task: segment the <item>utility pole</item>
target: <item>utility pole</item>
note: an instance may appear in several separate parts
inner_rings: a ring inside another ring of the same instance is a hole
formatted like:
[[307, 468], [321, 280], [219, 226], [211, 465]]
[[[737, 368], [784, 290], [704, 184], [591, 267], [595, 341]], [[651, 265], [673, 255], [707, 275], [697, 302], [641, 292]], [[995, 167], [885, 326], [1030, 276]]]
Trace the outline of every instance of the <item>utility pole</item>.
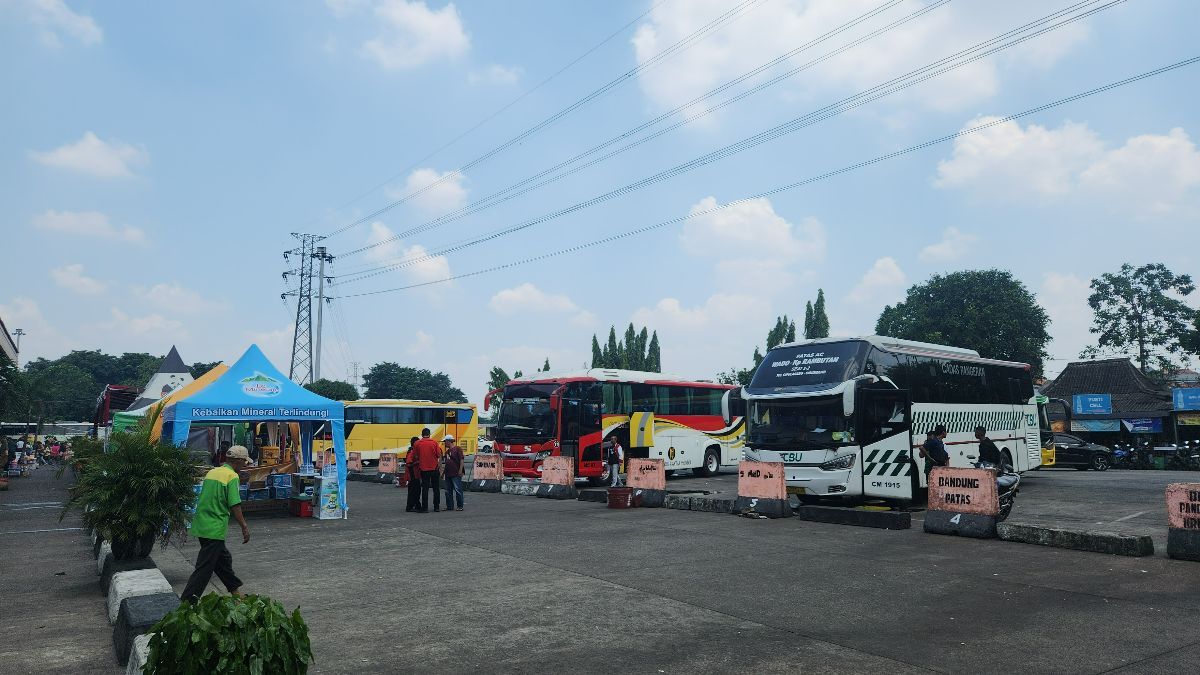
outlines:
[[359, 389], [359, 372], [360, 362], [355, 361], [351, 362], [352, 372], [353, 385], [357, 393], [361, 396], [361, 392]]
[[18, 369], [20, 366], [20, 347], [21, 337], [27, 333], [22, 328], [18, 328], [13, 331], [13, 334], [16, 338], [15, 342], [16, 356], [16, 361], [15, 365]]
[[297, 275], [299, 283], [298, 287], [281, 293], [281, 299], [293, 295], [297, 296], [297, 306], [289, 378], [298, 383], [304, 384], [313, 382], [313, 361], [312, 316], [311, 311], [314, 247], [316, 242], [324, 238], [320, 235], [291, 233], [300, 243], [299, 247], [284, 252], [284, 260], [290, 263], [290, 256], [299, 256], [299, 267], [283, 272], [283, 278], [286, 282], [289, 275]]
[[318, 246], [314, 255], [319, 260], [318, 287], [317, 327], [315, 337], [315, 344], [313, 358], [313, 381], [321, 379], [320, 369], [321, 359], [321, 349], [323, 329], [323, 308], [326, 301], [324, 294], [325, 275], [324, 271], [326, 262], [333, 262], [333, 256], [328, 255], [324, 246]]

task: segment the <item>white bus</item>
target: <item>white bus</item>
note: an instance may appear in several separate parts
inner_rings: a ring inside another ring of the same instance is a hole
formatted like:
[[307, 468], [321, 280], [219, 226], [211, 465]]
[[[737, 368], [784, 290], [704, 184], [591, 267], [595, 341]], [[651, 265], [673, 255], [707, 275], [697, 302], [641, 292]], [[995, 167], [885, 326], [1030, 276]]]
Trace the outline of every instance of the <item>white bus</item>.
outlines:
[[[784, 463], [789, 493], [807, 496], [911, 500], [927, 483], [918, 451], [927, 433], [940, 423], [947, 427], [946, 447], [953, 466], [969, 466], [979, 458], [974, 428], [982, 424], [1008, 463], [1019, 472], [1039, 467], [1042, 453], [1039, 413], [1029, 365], [983, 358], [971, 350], [877, 336], [854, 338], [828, 338], [781, 345], [770, 351], [740, 394], [746, 407], [746, 459]], [[723, 413], [738, 404], [732, 392], [723, 403]]]

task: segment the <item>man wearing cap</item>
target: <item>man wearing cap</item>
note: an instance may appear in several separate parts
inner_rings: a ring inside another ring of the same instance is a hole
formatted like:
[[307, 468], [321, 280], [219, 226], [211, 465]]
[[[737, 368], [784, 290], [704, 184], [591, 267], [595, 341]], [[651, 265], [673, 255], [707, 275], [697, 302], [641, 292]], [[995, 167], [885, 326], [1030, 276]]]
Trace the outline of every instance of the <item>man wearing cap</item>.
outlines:
[[231, 512], [241, 528], [244, 545], [251, 537], [241, 507], [239, 471], [248, 466], [250, 459], [247, 449], [239, 444], [227, 449], [224, 464], [209, 471], [205, 476], [192, 521], [191, 533], [198, 538], [200, 545], [195, 568], [182, 594], [182, 600], [194, 603], [202, 595], [214, 572], [232, 595], [240, 597], [241, 582], [232, 569], [232, 557], [225, 544], [228, 523]]
[[447, 511], [457, 510], [462, 512], [464, 500], [462, 481], [465, 460], [464, 451], [456, 444], [453, 435], [446, 435], [443, 440], [444, 446], [444, 468], [446, 507]]

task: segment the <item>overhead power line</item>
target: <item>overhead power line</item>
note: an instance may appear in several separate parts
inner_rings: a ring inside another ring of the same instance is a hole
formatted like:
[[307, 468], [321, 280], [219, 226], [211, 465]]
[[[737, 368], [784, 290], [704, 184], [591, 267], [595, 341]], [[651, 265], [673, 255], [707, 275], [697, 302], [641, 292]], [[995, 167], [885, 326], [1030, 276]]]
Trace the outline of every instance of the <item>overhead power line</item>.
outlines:
[[[421, 225], [340, 255], [349, 256], [437, 227], [510, 200], [601, 162], [685, 125], [776, 84], [833, 57], [890, 31], [951, 1], [939, 0], [885, 26], [807, 63], [792, 69], [701, 112], [691, 114], [681, 121], [650, 136], [629, 144], [594, 161], [561, 173], [526, 189], [520, 188], [633, 136], [728, 90], [790, 59], [795, 56], [852, 28], [906, 0], [890, 0], [804, 44], [648, 121], [636, 126], [562, 162], [452, 212], [433, 219]], [[371, 270], [358, 270], [355, 274]]]
[[[908, 88], [1099, 12], [1121, 3], [1126, 0], [1110, 0], [1105, 4], [1071, 15], [1076, 10], [1097, 4], [1101, 0], [1085, 0], [992, 38], [903, 75], [819, 109], [671, 168], [586, 200], [524, 222], [448, 246], [426, 255], [409, 258], [377, 271], [359, 272], [357, 277], [341, 283], [348, 284], [415, 265], [440, 256], [515, 233], [633, 192], [776, 139], [889, 95]], [[1048, 23], [1060, 18], [1057, 23]]]
[[631, 237], [714, 213], [755, 200], [765, 198], [899, 157], [976, 133], [1050, 109], [1105, 92], [1200, 62], [1199, 55], [1063, 98], [1017, 113], [983, 123], [889, 153], [775, 188], [755, 195], [686, 215], [608, 236], [600, 239], [532, 257], [440, 279], [391, 288], [339, 296], [345, 298], [370, 296], [435, 285], [503, 270], [568, 254]]
[[544, 129], [556, 123], [563, 118], [599, 98], [611, 90], [629, 81], [636, 75], [657, 65], [678, 52], [686, 50], [718, 29], [748, 13], [767, 0], [742, 0], [739, 4], [665, 49], [533, 126], [463, 165], [420, 188], [412, 191], [376, 210], [326, 235], [333, 236], [367, 222], [445, 182], [462, 175], [466, 171], [482, 163]]

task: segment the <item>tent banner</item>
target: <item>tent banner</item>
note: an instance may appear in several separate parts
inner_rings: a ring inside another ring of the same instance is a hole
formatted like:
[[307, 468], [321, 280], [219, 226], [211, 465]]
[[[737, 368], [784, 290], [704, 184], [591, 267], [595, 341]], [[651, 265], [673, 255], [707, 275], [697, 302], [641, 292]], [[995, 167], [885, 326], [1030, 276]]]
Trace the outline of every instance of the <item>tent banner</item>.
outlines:
[[1162, 418], [1141, 418], [1139, 419], [1126, 419], [1122, 421], [1126, 429], [1132, 433], [1162, 433]]
[[1071, 420], [1071, 431], [1082, 432], [1120, 432], [1121, 420]]

